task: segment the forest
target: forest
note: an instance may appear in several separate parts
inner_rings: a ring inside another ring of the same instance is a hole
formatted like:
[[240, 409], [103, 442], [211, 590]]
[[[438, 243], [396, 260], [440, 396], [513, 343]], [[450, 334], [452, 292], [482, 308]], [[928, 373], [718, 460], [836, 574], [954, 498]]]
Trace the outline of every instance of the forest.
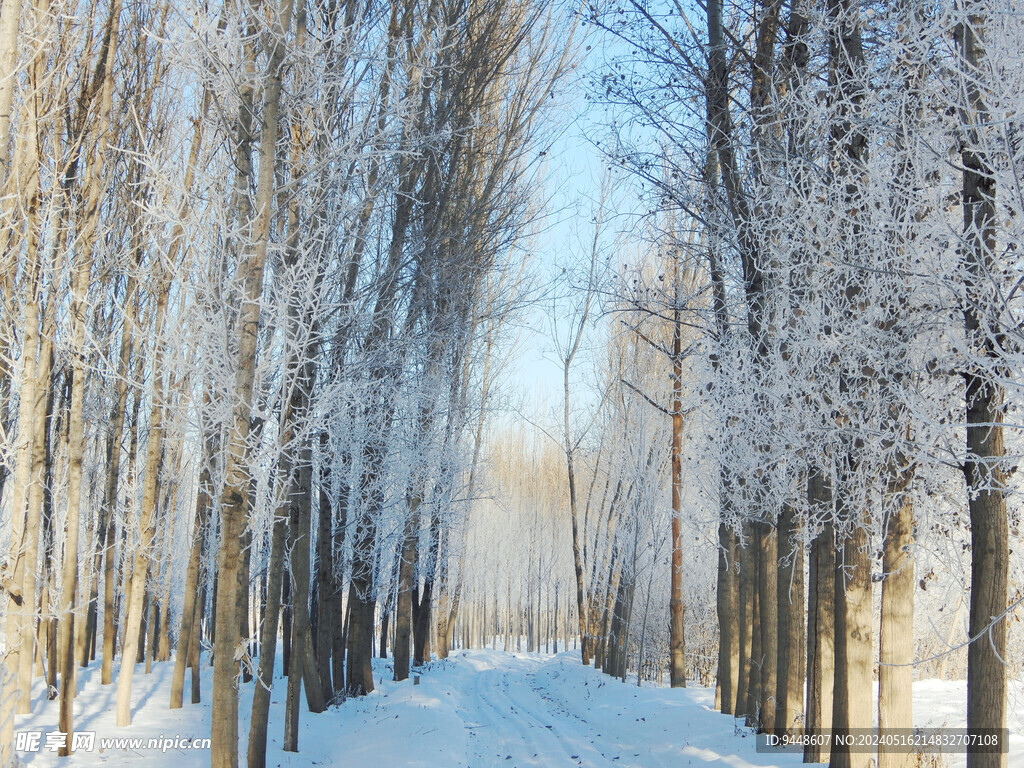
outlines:
[[[1020, 464], [1024, 442], [1024, 6], [1010, 0], [0, 0], [0, 765], [300, 766], [683, 766], [722, 761], [747, 768], [827, 762], [831, 768], [1024, 768], [1024, 574]], [[942, 755], [881, 740], [871, 751], [813, 738], [789, 756], [754, 749], [755, 735], [910, 734], [923, 727], [955, 729], [1002, 746]], [[125, 746], [106, 737], [158, 736], [174, 744]]]

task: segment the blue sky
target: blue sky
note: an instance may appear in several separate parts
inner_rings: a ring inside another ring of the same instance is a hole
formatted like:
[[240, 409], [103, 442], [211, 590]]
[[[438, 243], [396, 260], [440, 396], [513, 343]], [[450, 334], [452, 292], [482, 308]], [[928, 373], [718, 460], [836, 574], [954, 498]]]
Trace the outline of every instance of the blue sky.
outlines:
[[[544, 192], [549, 198], [546, 228], [535, 238], [532, 270], [541, 284], [548, 285], [563, 269], [585, 260], [590, 236], [590, 217], [600, 195], [601, 176], [604, 163], [600, 152], [584, 134], [593, 128], [587, 126], [588, 106], [580, 83], [576, 96], [566, 108], [562, 133], [548, 153]], [[563, 384], [562, 364], [554, 351], [552, 313], [565, 315], [570, 309], [559, 300], [543, 299], [532, 307], [520, 336], [517, 355], [509, 362], [509, 378], [513, 389], [528, 394], [531, 400], [539, 403], [546, 402], [548, 409], [561, 407]], [[578, 368], [586, 364], [581, 360]]]
[[[560, 104], [551, 120], [554, 137], [546, 155], [543, 194], [548, 200], [544, 230], [533, 239], [532, 271], [541, 285], [549, 285], [565, 266], [571, 272], [586, 265], [593, 236], [593, 216], [601, 197], [601, 185], [607, 166], [602, 151], [594, 142], [601, 139], [609, 119], [605, 106], [586, 98], [588, 73], [603, 70], [608, 59], [621, 52], [622, 43], [591, 32], [581, 44], [586, 57], [565, 81], [557, 95]], [[521, 417], [545, 420], [549, 414], [561, 418], [563, 391], [563, 368], [554, 348], [552, 316], [563, 318], [570, 313], [572, 300], [547, 298], [532, 307], [519, 333], [518, 345], [505, 373], [512, 396], [523, 401]], [[616, 248], [617, 234], [635, 224], [638, 199], [633, 180], [619, 170], [605, 205], [616, 213], [605, 224], [602, 240], [606, 249]], [[584, 407], [596, 394], [587, 386], [604, 341], [600, 307], [596, 306], [592, 314], [596, 318], [573, 367], [573, 400]], [[557, 329], [563, 337], [567, 330], [564, 322]]]

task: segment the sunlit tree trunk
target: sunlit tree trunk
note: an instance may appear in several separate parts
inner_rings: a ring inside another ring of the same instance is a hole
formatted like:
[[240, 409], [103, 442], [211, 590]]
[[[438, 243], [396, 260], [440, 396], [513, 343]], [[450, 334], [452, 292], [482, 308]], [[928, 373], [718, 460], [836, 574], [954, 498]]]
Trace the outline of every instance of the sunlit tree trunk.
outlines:
[[[238, 641], [239, 618], [237, 614], [238, 573], [242, 557], [240, 548], [249, 508], [249, 454], [248, 441], [259, 336], [260, 300], [263, 292], [264, 270], [275, 195], [275, 160], [280, 120], [280, 102], [286, 37], [291, 27], [292, 1], [283, 0], [272, 15], [269, 56], [264, 78], [264, 92], [259, 149], [260, 160], [253, 209], [249, 208], [247, 192], [239, 189], [239, 218], [249, 230], [238, 270], [242, 288], [241, 305], [237, 321], [238, 348], [236, 360], [232, 422], [225, 460], [225, 484], [220, 506], [220, 547], [217, 559], [218, 590], [215, 614], [214, 676], [211, 730], [211, 768], [238, 768], [238, 705], [236, 648]], [[248, 185], [252, 176], [251, 144], [254, 133], [254, 95], [250, 89], [243, 89], [237, 121], [236, 155], [240, 181]], [[247, 67], [253, 68], [257, 51], [247, 50]], [[260, 2], [253, 10], [254, 14], [262, 12]]]
[[[35, 606], [24, 602], [23, 586], [26, 572], [34, 574], [35, 563], [27, 563], [26, 528], [26, 507], [32, 476], [32, 464], [35, 441], [34, 421], [36, 413], [35, 405], [38, 397], [36, 370], [40, 353], [39, 334], [39, 307], [35, 294], [37, 289], [34, 280], [30, 279], [30, 294], [24, 310], [22, 369], [19, 393], [20, 410], [16, 447], [16, 461], [12, 492], [10, 545], [11, 550], [3, 577], [6, 607], [6, 651], [4, 657], [2, 688], [3, 697], [0, 713], [2, 720], [0, 752], [5, 763], [9, 760], [14, 738], [14, 712], [21, 709], [22, 697], [18, 685], [23, 653], [31, 657], [31, 644], [23, 648], [23, 623], [31, 624]], [[38, 532], [29, 530], [30, 537]]]
[[[912, 698], [914, 639], [913, 614], [915, 581], [914, 576], [914, 561], [911, 553], [913, 516], [910, 501], [904, 501], [889, 513], [883, 544], [883, 573], [881, 603], [878, 718], [879, 729], [913, 729]], [[878, 755], [880, 768], [912, 768], [915, 756], [907, 750], [894, 749], [880, 742]]]
[[[115, 646], [115, 625], [116, 531], [116, 515], [119, 480], [121, 468], [121, 445], [127, 407], [129, 366], [131, 354], [131, 335], [127, 323], [123, 329], [119, 357], [119, 376], [108, 448], [108, 464], [101, 522], [103, 529], [100, 536], [100, 548], [103, 558], [104, 608], [103, 641], [101, 669], [101, 684], [111, 685]], [[133, 305], [137, 314], [138, 303], [133, 301]]]
[[765, 732], [771, 733], [775, 732], [776, 695], [777, 691], [779, 628], [778, 612], [779, 598], [777, 593], [778, 581], [778, 536], [776, 528], [769, 524], [760, 524], [762, 528], [759, 537], [761, 550], [758, 559], [758, 625], [761, 635], [760, 650], [761, 668], [760, 673], [759, 728]]
[[[31, 186], [22, 193], [27, 215], [27, 247], [21, 354], [21, 377], [19, 387], [19, 415], [15, 446], [15, 466], [12, 481], [10, 512], [10, 552], [3, 576], [3, 600], [6, 610], [6, 647], [0, 684], [0, 763], [6, 765], [10, 759], [14, 738], [14, 712], [23, 710], [25, 694], [18, 689], [24, 653], [31, 660], [31, 645], [23, 647], [24, 623], [32, 623], [35, 606], [24, 601], [23, 589], [26, 573], [34, 574], [36, 564], [27, 562], [26, 531], [31, 539], [37, 531], [27, 531], [25, 517], [31, 479], [36, 426], [34, 422], [38, 385], [36, 371], [40, 353], [40, 310], [41, 270], [37, 216], [38, 190], [37, 120], [34, 111], [28, 117], [25, 146], [25, 166]], [[6, 2], [0, 9], [0, 34], [5, 47], [0, 50], [0, 78], [0, 111], [1, 140], [0, 155], [5, 167], [0, 170], [0, 183], [7, 172], [7, 145], [16, 58], [15, 40], [21, 3], [11, 2], [13, 16], [9, 16]]]
[[[120, 728], [131, 723], [131, 691], [135, 664], [142, 644], [143, 622], [148, 582], [154, 557], [160, 456], [163, 445], [164, 390], [159, 376], [154, 383], [153, 399], [150, 418], [137, 543], [133, 558], [133, 567], [130, 588], [126, 595], [125, 638], [121, 654], [121, 666], [118, 677], [117, 692], [117, 724]], [[159, 292], [157, 316], [161, 317], [166, 306], [166, 288]], [[154, 622], [154, 602], [151, 596], [148, 623]], [[161, 356], [158, 346], [155, 358], [155, 367], [159, 372]], [[162, 323], [158, 320], [158, 332]]]
[[[18, 705], [18, 714], [29, 714], [31, 706], [31, 687], [34, 657], [37, 653], [42, 657], [43, 647], [35, 648], [36, 628], [37, 585], [39, 581], [38, 552], [40, 523], [44, 494], [48, 440], [47, 430], [51, 422], [53, 399], [52, 391], [49, 385], [53, 363], [52, 337], [44, 333], [40, 343], [39, 358], [36, 368], [36, 400], [34, 405], [33, 428], [32, 480], [29, 488], [24, 550], [25, 568], [22, 592], [22, 609], [30, 611], [21, 625], [21, 653], [18, 683], [20, 699]], [[40, 615], [47, 606], [39, 606]]]
[[671, 409], [672, 431], [671, 465], [672, 487], [671, 556], [670, 595], [669, 657], [670, 687], [686, 687], [685, 642], [685, 627], [682, 582], [683, 561], [682, 552], [682, 444], [683, 419], [682, 410], [683, 364], [681, 314], [679, 306], [681, 290], [677, 259], [674, 264], [675, 280], [675, 292], [673, 314], [672, 347], [672, 405]]
[[19, 51], [18, 36], [22, 5], [21, 0], [5, 0], [0, 6], [0, 184], [6, 179], [9, 169], [9, 146], [12, 105], [16, 84], [16, 69]]

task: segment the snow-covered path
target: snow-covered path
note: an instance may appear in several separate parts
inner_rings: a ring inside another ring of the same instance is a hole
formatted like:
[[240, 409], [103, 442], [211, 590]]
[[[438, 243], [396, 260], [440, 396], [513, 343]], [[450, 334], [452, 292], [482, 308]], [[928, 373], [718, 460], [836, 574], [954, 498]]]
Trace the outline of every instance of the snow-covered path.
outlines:
[[[576, 765], [583, 766], [649, 766], [657, 768], [665, 764], [659, 756], [657, 747], [665, 738], [656, 738], [643, 715], [631, 717], [625, 701], [611, 712], [592, 706], [591, 684], [598, 692], [612, 681], [600, 679], [571, 680], [576, 666], [585, 678], [593, 678], [571, 660], [500, 655], [485, 651], [467, 655], [464, 665], [477, 670], [471, 679], [472, 697], [465, 718], [480, 721], [470, 727], [472, 752], [468, 765], [493, 765], [496, 761], [509, 760], [516, 766]], [[633, 694], [633, 689], [620, 687], [619, 693]]]
[[[580, 665], [577, 653], [568, 652], [554, 657], [476, 650], [456, 653], [449, 661], [432, 663], [418, 684], [383, 681], [375, 695], [347, 702], [332, 714], [304, 719], [304, 737], [329, 765], [487, 768], [492, 765], [513, 768], [580, 766], [587, 768], [666, 768], [724, 762], [732, 768], [800, 766], [799, 756], [757, 754], [753, 738], [735, 728], [732, 720], [711, 710], [713, 691], [702, 689], [674, 690], [626, 685]], [[282, 755], [281, 766], [312, 765], [302, 755]], [[331, 718], [330, 736], [315, 726], [322, 717]]]
[[[672, 768], [688, 766], [695, 768], [795, 768], [801, 764], [800, 755], [756, 753], [754, 738], [735, 721], [712, 710], [713, 690], [700, 688], [674, 689], [623, 684], [581, 664], [575, 651], [552, 656], [474, 650], [457, 652], [449, 660], [431, 663], [418, 682], [391, 683], [390, 662], [376, 661], [377, 690], [367, 697], [350, 700], [317, 716], [302, 711], [298, 754], [281, 751], [284, 709], [284, 684], [274, 685], [267, 766], [290, 768], [310, 766], [345, 766], [349, 768], [526, 768], [537, 766], [548, 768]], [[97, 669], [82, 672], [77, 707], [81, 727], [95, 729], [98, 738], [202, 737], [209, 734], [210, 669], [204, 669], [203, 704], [168, 711], [171, 664], [158, 664], [150, 676], [137, 669], [131, 728], [114, 727], [114, 686], [99, 686]], [[164, 752], [138, 746], [79, 752], [69, 761], [45, 750], [18, 753], [33, 768], [144, 765], [148, 768], [201, 768], [209, 763], [208, 751], [171, 748]], [[915, 711], [920, 725], [962, 725], [964, 684], [927, 681], [915, 685]], [[43, 703], [41, 688], [35, 714], [17, 718], [16, 731], [54, 731], [57, 719], [56, 702]], [[1024, 768], [1024, 738], [1012, 705], [1010, 768]], [[240, 754], [244, 760], [252, 686], [245, 685], [241, 699]], [[941, 764], [954, 768], [965, 763], [963, 756], [949, 754]], [[1020, 696], [1020, 683], [1015, 683], [1010, 701]]]

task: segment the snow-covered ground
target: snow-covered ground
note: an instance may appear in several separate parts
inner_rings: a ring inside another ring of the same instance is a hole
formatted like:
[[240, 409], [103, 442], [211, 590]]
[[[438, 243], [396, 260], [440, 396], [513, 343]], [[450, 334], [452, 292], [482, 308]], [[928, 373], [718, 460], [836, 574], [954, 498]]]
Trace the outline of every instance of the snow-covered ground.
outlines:
[[[377, 661], [378, 690], [365, 698], [350, 700], [319, 715], [302, 712], [298, 754], [282, 752], [284, 685], [274, 687], [267, 766], [344, 766], [353, 768], [560, 767], [671, 768], [677, 766], [732, 768], [801, 766], [800, 755], [757, 753], [754, 738], [735, 721], [712, 710], [713, 690], [700, 688], [674, 689], [623, 684], [581, 665], [575, 651], [549, 656], [483, 650], [459, 651], [446, 661], [432, 663], [415, 686], [411, 680], [395, 685], [386, 662]], [[150, 676], [136, 670], [132, 727], [114, 727], [115, 686], [100, 686], [98, 668], [81, 670], [76, 729], [96, 731], [97, 743], [92, 751], [81, 750], [69, 761], [45, 749], [45, 734], [39, 751], [17, 753], [32, 768], [145, 765], [149, 768], [198, 768], [208, 764], [209, 752], [172, 746], [166, 752], [134, 746], [109, 746], [100, 752], [99, 738], [204, 738], [209, 735], [211, 669], [204, 668], [203, 704], [168, 710], [171, 664], [156, 664]], [[965, 722], [965, 685], [925, 680], [915, 685], [915, 718], [918, 725], [955, 727]], [[1010, 768], [1024, 767], [1024, 686], [1013, 682], [1010, 694]], [[38, 689], [33, 714], [17, 718], [16, 732], [54, 731], [57, 723], [56, 702], [42, 702], [43, 688]], [[245, 686], [241, 701], [240, 755], [243, 765], [252, 686]], [[937, 764], [955, 768], [965, 763], [963, 756], [946, 755]]]

